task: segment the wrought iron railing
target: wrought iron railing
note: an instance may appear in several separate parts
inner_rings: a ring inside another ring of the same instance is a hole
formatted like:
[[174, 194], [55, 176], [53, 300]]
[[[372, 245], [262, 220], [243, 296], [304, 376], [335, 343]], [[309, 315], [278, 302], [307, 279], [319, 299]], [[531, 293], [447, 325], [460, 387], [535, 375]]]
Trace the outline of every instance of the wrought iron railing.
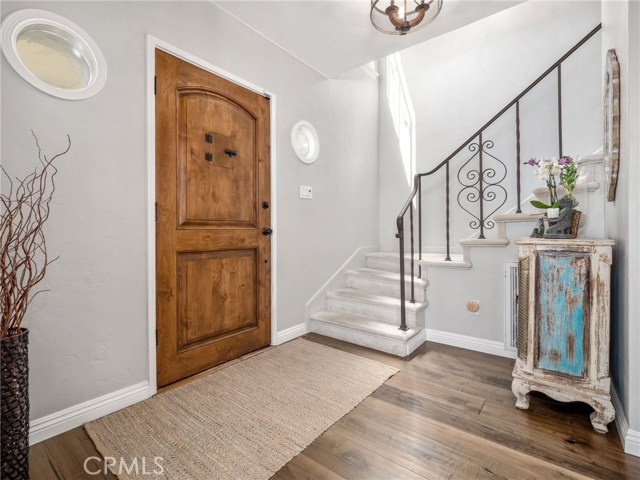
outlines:
[[[451, 261], [450, 234], [450, 205], [452, 160], [467, 147], [472, 155], [459, 169], [456, 176], [461, 188], [457, 196], [457, 204], [472, 217], [468, 227], [479, 231], [479, 239], [485, 239], [485, 229], [493, 229], [494, 223], [491, 218], [507, 201], [507, 189], [501, 184], [507, 177], [508, 169], [506, 164], [490, 153], [494, 145], [493, 140], [486, 140], [483, 135], [488, 128], [511, 108], [515, 107], [516, 165], [516, 212], [521, 214], [520, 148], [520, 100], [552, 72], [557, 71], [558, 154], [562, 157], [562, 63], [599, 31], [602, 25], [598, 25], [557, 61], [463, 143], [443, 161], [430, 171], [414, 175], [413, 190], [396, 219], [400, 259], [401, 330], [407, 330], [406, 318], [405, 253], [405, 216], [409, 213], [410, 275], [410, 302], [415, 304], [415, 277], [414, 212], [413, 203], [417, 201], [418, 231], [418, 261], [422, 259], [422, 178], [430, 176], [444, 169], [445, 173], [445, 212], [446, 254], [445, 261]], [[418, 279], [422, 276], [421, 266], [418, 265]], [[477, 158], [477, 170], [471, 161]], [[474, 204], [478, 205], [478, 209], [473, 209]], [[487, 213], [487, 204], [491, 204]]]

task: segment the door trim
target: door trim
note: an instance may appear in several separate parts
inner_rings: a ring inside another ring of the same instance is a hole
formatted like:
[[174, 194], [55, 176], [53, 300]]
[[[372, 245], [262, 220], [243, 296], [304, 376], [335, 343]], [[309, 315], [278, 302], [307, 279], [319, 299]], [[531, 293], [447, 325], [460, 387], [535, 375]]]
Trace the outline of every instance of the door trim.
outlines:
[[278, 235], [276, 191], [276, 95], [251, 83], [152, 35], [146, 35], [146, 146], [147, 168], [147, 273], [148, 349], [149, 396], [153, 396], [157, 391], [156, 337], [156, 267], [155, 188], [156, 153], [155, 138], [155, 95], [154, 88], [155, 66], [155, 50], [160, 49], [196, 66], [264, 96], [270, 98], [270, 136], [271, 150], [270, 154], [271, 172], [271, 223], [274, 227], [271, 243], [271, 345], [277, 345], [277, 323], [277, 243]]

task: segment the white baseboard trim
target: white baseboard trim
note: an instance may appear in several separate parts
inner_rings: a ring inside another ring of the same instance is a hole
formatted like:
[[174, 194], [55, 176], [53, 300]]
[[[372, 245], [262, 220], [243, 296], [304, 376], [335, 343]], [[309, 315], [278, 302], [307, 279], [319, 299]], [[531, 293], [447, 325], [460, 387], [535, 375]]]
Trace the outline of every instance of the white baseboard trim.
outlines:
[[276, 333], [276, 339], [274, 345], [279, 345], [294, 339], [307, 333], [309, 333], [309, 328], [308, 323], [304, 322]]
[[640, 432], [638, 431], [630, 430], [624, 412], [623, 408], [616, 390], [612, 384], [611, 388], [612, 400], [616, 414], [615, 420], [616, 426], [620, 436], [625, 453], [636, 456], [640, 456]]
[[422, 345], [427, 339], [427, 333], [426, 329], [416, 335], [411, 339], [409, 341], [407, 345], [407, 349], [408, 355], [414, 351]]
[[628, 430], [625, 439], [623, 443], [624, 445], [625, 453], [636, 456], [640, 457], [640, 431]]
[[[148, 380], [139, 383], [65, 409], [31, 421], [29, 441], [31, 445], [35, 444], [84, 424], [132, 405], [150, 397], [150, 388]], [[308, 326], [305, 322], [276, 333], [276, 346], [296, 338], [309, 332]]]
[[511, 350], [506, 349], [503, 342], [495, 341], [453, 333], [442, 331], [427, 329], [427, 341], [434, 342], [494, 355], [510, 358], [516, 358], [516, 352]]
[[139, 383], [82, 403], [31, 421], [29, 438], [30, 446], [99, 418], [117, 411], [149, 398], [150, 393], [148, 380]]

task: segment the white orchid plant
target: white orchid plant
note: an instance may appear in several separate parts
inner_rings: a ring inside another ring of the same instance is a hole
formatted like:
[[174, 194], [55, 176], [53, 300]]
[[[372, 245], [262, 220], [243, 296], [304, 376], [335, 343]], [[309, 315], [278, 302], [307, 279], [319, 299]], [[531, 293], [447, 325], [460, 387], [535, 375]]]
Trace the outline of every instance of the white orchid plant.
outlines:
[[560, 185], [564, 187], [567, 195], [572, 200], [574, 208], [578, 203], [573, 194], [578, 177], [578, 166], [572, 157], [568, 156], [563, 156], [559, 159], [555, 157], [547, 159], [539, 159], [532, 158], [524, 164], [537, 168], [536, 175], [546, 183], [550, 196], [550, 204], [546, 204], [537, 200], [531, 201], [531, 205], [537, 208], [545, 209], [552, 208], [559, 208], [560, 204], [557, 192], [558, 179]]

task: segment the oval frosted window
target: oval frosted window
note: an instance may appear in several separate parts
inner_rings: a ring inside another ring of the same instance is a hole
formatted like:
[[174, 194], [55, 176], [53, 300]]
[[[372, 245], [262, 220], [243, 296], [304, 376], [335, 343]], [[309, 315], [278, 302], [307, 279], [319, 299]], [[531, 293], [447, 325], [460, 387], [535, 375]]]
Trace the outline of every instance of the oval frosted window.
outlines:
[[2, 26], [3, 44], [8, 47], [3, 50], [8, 61], [25, 80], [46, 93], [65, 99], [77, 100], [93, 96], [103, 87], [106, 79], [106, 64], [100, 50], [92, 39], [79, 27], [63, 17], [45, 11], [29, 9], [15, 12], [6, 18]]

